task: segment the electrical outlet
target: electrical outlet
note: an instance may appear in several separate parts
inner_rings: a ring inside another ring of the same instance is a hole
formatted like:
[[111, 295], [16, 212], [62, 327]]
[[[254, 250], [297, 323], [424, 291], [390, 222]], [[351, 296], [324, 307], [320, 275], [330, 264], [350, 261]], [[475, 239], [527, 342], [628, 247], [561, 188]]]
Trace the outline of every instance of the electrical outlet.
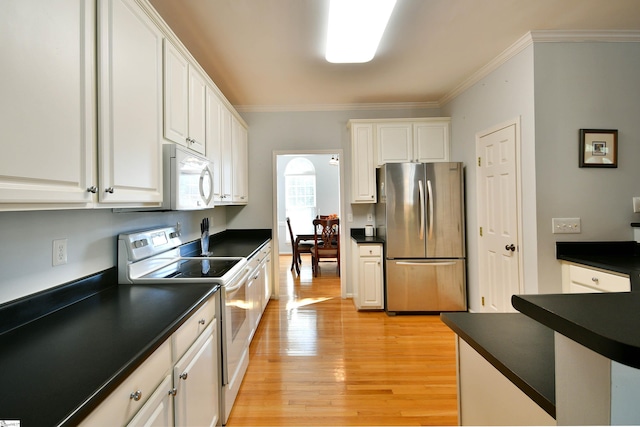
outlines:
[[633, 212], [635, 213], [639, 213], [640, 211], [640, 197], [634, 197], [632, 198], [633, 202]]
[[56, 239], [58, 240], [53, 240], [53, 244], [52, 261], [53, 266], [62, 265], [67, 263], [67, 239]]
[[372, 222], [373, 220], [373, 215], [370, 213], [368, 213], [367, 216], [367, 220], [368, 222]]
[[555, 234], [577, 233], [581, 233], [581, 222], [580, 218], [552, 218], [552, 233]]
[[350, 212], [348, 215], [347, 213], [347, 222], [353, 222], [353, 216]]

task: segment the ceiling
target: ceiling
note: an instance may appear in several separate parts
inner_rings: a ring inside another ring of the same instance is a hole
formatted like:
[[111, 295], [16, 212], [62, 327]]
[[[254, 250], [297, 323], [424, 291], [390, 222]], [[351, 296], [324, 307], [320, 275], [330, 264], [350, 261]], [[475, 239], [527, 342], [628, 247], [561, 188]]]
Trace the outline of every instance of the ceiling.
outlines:
[[640, 0], [398, 0], [376, 56], [371, 62], [363, 64], [330, 64], [324, 58], [325, 25], [328, 13], [328, 0], [149, 0], [229, 100], [239, 111], [300, 110], [378, 104], [410, 104], [436, 106], [464, 82], [532, 30], [580, 30], [585, 31], [640, 30]]

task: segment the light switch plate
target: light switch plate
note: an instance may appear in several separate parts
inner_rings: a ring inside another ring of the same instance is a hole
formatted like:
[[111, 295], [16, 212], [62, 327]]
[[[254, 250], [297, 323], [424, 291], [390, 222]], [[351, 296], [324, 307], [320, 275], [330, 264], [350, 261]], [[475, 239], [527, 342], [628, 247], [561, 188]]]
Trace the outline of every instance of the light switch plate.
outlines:
[[639, 213], [640, 211], [640, 197], [633, 197], [633, 212], [635, 213]]
[[580, 218], [552, 218], [552, 234], [581, 233], [581, 222]]

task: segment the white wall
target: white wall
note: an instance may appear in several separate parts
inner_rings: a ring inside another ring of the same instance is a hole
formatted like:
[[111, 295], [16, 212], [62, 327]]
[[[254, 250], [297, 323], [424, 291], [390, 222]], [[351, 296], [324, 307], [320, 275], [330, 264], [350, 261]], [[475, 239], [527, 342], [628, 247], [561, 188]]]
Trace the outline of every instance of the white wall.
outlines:
[[[225, 207], [217, 207], [212, 210], [187, 212], [114, 213], [109, 209], [16, 212], [0, 212], [0, 304], [6, 302], [99, 272], [117, 265], [117, 235], [120, 233], [159, 226], [174, 225], [177, 221], [181, 223], [184, 241], [193, 241], [199, 237], [199, 224], [203, 217], [209, 217], [212, 224], [211, 229], [212, 233], [226, 230]], [[54, 239], [68, 239], [68, 264], [52, 267], [52, 243]]]
[[[640, 91], [640, 43], [535, 43], [535, 92], [537, 188], [538, 267], [541, 293], [560, 292], [560, 264], [555, 258], [555, 241], [598, 241], [633, 240], [633, 231], [629, 224], [640, 220], [640, 214], [632, 213], [632, 197], [640, 195]], [[619, 138], [618, 169], [578, 168], [579, 132], [580, 128], [617, 129]], [[553, 217], [581, 217], [582, 234], [551, 234], [551, 222]]]
[[476, 134], [512, 119], [519, 117], [521, 122], [522, 183], [523, 203], [523, 233], [521, 249], [524, 255], [524, 285], [526, 293], [537, 293], [538, 287], [536, 253], [536, 223], [534, 127], [533, 80], [533, 46], [529, 46], [447, 104], [442, 108], [443, 115], [452, 117], [452, 160], [465, 162], [466, 170], [467, 251], [468, 259], [468, 299], [470, 310], [482, 311], [478, 279], [478, 232], [476, 188]]
[[370, 205], [352, 205], [347, 202], [350, 198], [350, 139], [347, 129], [348, 119], [412, 117], [422, 117], [439, 116], [440, 112], [436, 109], [412, 110], [399, 110], [314, 111], [310, 112], [246, 112], [240, 114], [249, 126], [249, 205], [242, 207], [228, 207], [227, 218], [229, 228], [271, 228], [273, 223], [273, 205], [274, 201], [272, 156], [274, 151], [342, 149], [344, 153], [340, 160], [344, 167], [345, 191], [342, 197], [347, 213], [352, 213], [355, 221], [346, 227], [364, 227], [367, 213], [373, 212]]

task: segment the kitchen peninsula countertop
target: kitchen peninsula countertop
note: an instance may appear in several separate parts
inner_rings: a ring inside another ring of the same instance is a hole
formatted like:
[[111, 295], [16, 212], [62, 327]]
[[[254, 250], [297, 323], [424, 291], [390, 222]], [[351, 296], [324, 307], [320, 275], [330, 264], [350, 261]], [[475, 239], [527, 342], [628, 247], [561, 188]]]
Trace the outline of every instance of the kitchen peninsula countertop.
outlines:
[[551, 416], [555, 417], [554, 339], [552, 330], [532, 319], [520, 313], [477, 313], [454, 312], [441, 314], [441, 318], [452, 330]]
[[[117, 285], [117, 268], [113, 267], [97, 274], [32, 295], [0, 305], [0, 373], [4, 386], [0, 392], [0, 420], [20, 420], [23, 427], [35, 426], [74, 425], [87, 415], [170, 336], [184, 321], [219, 289], [219, 285], [207, 284]], [[271, 238], [271, 230], [231, 230], [212, 236], [212, 250], [215, 256], [250, 256]], [[199, 245], [199, 241], [184, 245], [191, 250]]]

